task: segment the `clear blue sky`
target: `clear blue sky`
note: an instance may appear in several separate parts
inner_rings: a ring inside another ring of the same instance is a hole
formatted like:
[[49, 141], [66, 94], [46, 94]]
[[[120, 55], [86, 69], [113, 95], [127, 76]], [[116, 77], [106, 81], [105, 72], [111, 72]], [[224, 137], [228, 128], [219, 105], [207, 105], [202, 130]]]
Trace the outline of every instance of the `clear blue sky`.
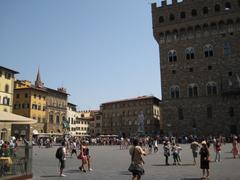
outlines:
[[0, 65], [11, 68], [21, 73], [15, 76], [18, 79], [25, 79], [34, 82], [35, 80], [38, 67], [40, 67], [41, 77], [47, 87], [56, 89], [58, 87], [64, 86], [70, 95], [69, 102], [76, 104], [79, 110], [99, 109], [100, 104], [105, 102], [146, 95], [153, 95], [161, 99], [160, 78], [159, 55], [158, 45], [153, 37], [152, 29], [151, 8], [151, 0], [38, 0], [0, 0]]

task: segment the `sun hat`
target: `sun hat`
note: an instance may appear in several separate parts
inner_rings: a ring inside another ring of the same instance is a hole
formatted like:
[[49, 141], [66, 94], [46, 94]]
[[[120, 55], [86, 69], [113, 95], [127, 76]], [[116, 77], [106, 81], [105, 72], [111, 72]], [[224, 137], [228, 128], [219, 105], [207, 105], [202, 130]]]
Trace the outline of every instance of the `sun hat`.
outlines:
[[207, 144], [206, 141], [202, 141], [201, 143], [202, 145], [206, 145]]

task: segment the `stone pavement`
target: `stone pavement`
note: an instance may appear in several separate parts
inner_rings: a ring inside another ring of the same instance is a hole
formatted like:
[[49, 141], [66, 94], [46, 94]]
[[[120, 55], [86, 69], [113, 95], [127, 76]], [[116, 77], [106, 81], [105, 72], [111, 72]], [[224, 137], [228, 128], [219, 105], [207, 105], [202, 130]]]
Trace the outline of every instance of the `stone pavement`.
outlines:
[[[92, 156], [93, 167], [94, 171], [85, 173], [79, 171], [78, 169], [80, 162], [76, 157], [68, 158], [66, 164], [66, 168], [63, 172], [68, 176], [64, 177], [59, 177], [58, 172], [58, 161], [55, 157], [55, 152], [57, 147], [49, 148], [39, 148], [35, 145], [33, 153], [33, 168], [34, 180], [55, 180], [59, 179], [74, 180], [131, 180], [131, 175], [127, 170], [131, 159], [127, 150], [120, 150], [118, 146], [94, 146], [90, 147], [90, 152]], [[164, 159], [162, 145], [159, 145], [159, 150], [157, 153], [148, 155], [144, 157], [145, 165], [145, 174], [141, 179], [146, 180], [200, 180], [202, 173], [201, 169], [199, 167], [199, 156], [197, 160], [198, 164], [194, 167], [189, 143], [188, 144], [180, 145], [183, 149], [181, 153], [182, 165], [180, 166], [164, 166]], [[240, 180], [240, 159], [233, 159], [231, 152], [231, 144], [227, 144], [222, 147], [222, 161], [218, 163], [214, 162], [210, 162], [210, 180]], [[213, 160], [215, 156], [211, 145], [211, 156]], [[170, 157], [170, 163], [173, 163], [172, 157]]]

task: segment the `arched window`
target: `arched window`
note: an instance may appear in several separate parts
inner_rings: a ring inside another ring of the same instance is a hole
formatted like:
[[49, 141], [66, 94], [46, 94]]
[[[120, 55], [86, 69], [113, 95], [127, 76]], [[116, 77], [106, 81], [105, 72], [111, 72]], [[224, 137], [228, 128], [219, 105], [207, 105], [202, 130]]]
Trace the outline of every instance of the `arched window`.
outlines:
[[209, 45], [205, 45], [204, 48], [204, 53], [205, 57], [212, 57], [213, 55], [213, 49], [212, 45], [208, 44]]
[[168, 58], [169, 62], [176, 62], [177, 60], [177, 55], [175, 50], [170, 50], [168, 53]]
[[225, 10], [230, 10], [231, 8], [231, 3], [230, 2], [226, 2], [225, 5]]
[[219, 12], [221, 8], [219, 4], [216, 4], [215, 7], [215, 12]]
[[224, 21], [220, 21], [219, 24], [219, 29], [220, 33], [225, 33], [226, 29], [225, 30], [225, 25]]
[[178, 32], [179, 31], [175, 30], [173, 32], [173, 40], [175, 40], [175, 42], [178, 38]]
[[171, 42], [172, 41], [172, 37], [170, 32], [168, 30], [166, 33], [166, 40], [167, 42]]
[[60, 120], [59, 115], [56, 115], [56, 124], [59, 125], [60, 124]]
[[5, 105], [9, 105], [10, 103], [10, 98], [6, 97], [4, 97], [3, 100], [3, 104]]
[[186, 30], [183, 28], [181, 28], [180, 31], [180, 39], [182, 40], [186, 40]]
[[190, 84], [188, 88], [188, 93], [189, 97], [194, 97], [198, 96], [198, 86], [195, 84]]
[[180, 94], [180, 90], [179, 86], [171, 86], [170, 91], [171, 98], [179, 98]]
[[49, 123], [52, 124], [53, 124], [53, 120], [54, 122], [53, 118], [53, 114], [51, 112], [49, 115]]
[[233, 20], [229, 19], [227, 22], [227, 29], [229, 33], [233, 32], [234, 30]]
[[164, 22], [164, 18], [165, 17], [161, 16], [159, 18], [159, 23], [163, 23]]
[[207, 83], [207, 96], [217, 95], [217, 84], [214, 82], [211, 82]]
[[196, 37], [199, 38], [201, 37], [201, 28], [198, 24], [196, 27], [195, 25], [195, 29]]
[[187, 61], [188, 60], [193, 59], [195, 58], [194, 49], [195, 48], [190, 47], [188, 48], [187, 48], [185, 52], [186, 56]]
[[216, 23], [212, 22], [214, 23], [211, 23], [211, 33], [213, 34], [217, 34], [217, 27]]
[[208, 36], [209, 34], [209, 29], [208, 24], [204, 24], [203, 27], [203, 32], [204, 36]]
[[5, 93], [9, 93], [9, 85], [7, 83], [5, 86]]
[[160, 33], [159, 35], [160, 43], [161, 44], [165, 43], [165, 40], [164, 33]]
[[195, 9], [194, 8], [191, 12], [191, 14], [193, 17], [197, 16], [197, 10]]
[[203, 9], [203, 13], [204, 15], [208, 14], [208, 7], [204, 7]]

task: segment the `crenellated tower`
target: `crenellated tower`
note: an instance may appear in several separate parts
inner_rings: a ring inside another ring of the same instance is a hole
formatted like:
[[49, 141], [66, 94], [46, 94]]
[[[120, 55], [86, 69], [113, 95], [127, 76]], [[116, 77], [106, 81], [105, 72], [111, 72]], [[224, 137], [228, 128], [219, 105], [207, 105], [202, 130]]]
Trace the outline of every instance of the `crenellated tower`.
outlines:
[[163, 113], [165, 124], [165, 129], [170, 133], [182, 135], [186, 132], [188, 134], [201, 134], [209, 135], [211, 132], [217, 135], [237, 133], [240, 128], [240, 93], [240, 0], [184, 0], [180, 2], [173, 0], [171, 5], [162, 0], [160, 7], [155, 3], [152, 4], [152, 12], [153, 34], [159, 46], [162, 94], [163, 104]]

